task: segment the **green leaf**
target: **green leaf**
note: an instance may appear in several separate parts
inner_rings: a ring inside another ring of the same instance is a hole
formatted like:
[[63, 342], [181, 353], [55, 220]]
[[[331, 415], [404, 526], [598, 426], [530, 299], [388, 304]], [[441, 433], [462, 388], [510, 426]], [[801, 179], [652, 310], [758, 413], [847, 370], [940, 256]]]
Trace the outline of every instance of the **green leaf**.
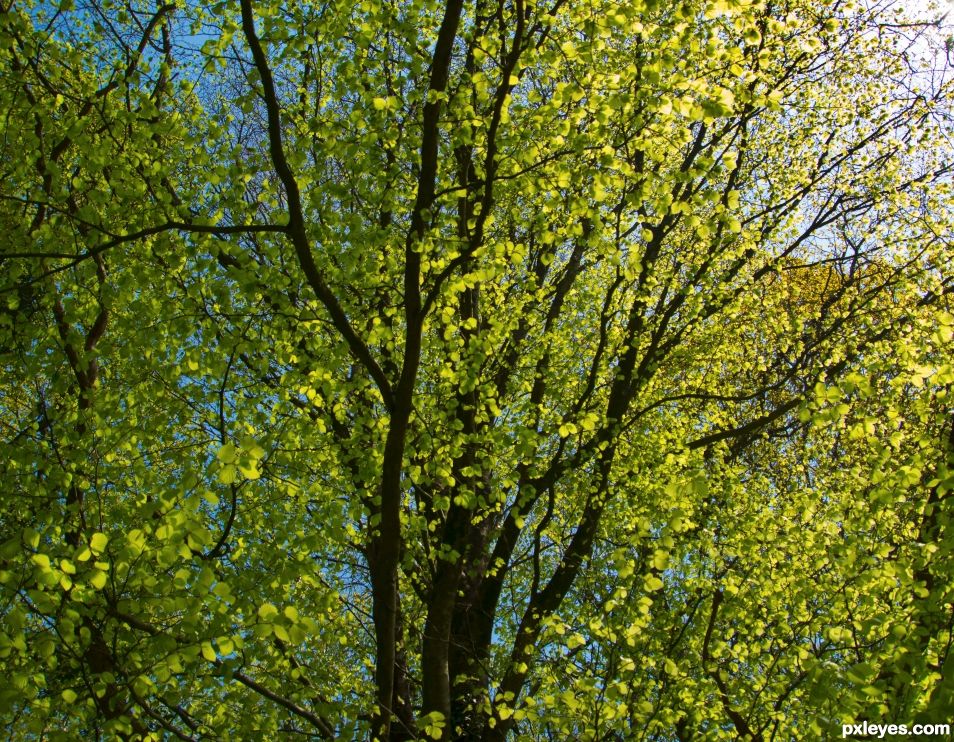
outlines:
[[104, 552], [108, 543], [108, 539], [105, 534], [98, 532], [91, 536], [89, 544], [90, 548], [94, 555], [99, 555]]
[[235, 462], [238, 456], [238, 450], [234, 444], [228, 443], [219, 448], [216, 454], [217, 459], [224, 464], [231, 464]]
[[238, 477], [239, 468], [232, 464], [228, 464], [220, 468], [217, 477], [222, 484], [230, 485], [236, 482]]

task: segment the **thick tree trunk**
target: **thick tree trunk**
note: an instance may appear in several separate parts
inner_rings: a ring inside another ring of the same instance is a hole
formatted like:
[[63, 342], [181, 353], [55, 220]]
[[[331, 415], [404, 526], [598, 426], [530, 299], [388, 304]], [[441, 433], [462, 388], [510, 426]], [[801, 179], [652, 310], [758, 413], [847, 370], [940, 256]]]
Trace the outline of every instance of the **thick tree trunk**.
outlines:
[[394, 412], [385, 447], [379, 507], [372, 509], [372, 518], [377, 517], [377, 524], [371, 526], [372, 532], [368, 560], [372, 591], [372, 614], [375, 630], [376, 647], [375, 654], [375, 678], [377, 707], [372, 722], [372, 735], [381, 740], [389, 740], [391, 720], [398, 638], [396, 630], [398, 621], [398, 570], [402, 538], [400, 520], [401, 486], [400, 478], [409, 412], [409, 408]]
[[431, 603], [426, 621], [422, 645], [422, 673], [423, 713], [439, 712], [445, 723], [442, 740], [450, 739], [451, 703], [451, 681], [449, 663], [449, 649], [453, 611], [459, 579], [459, 568], [455, 565], [445, 564], [446, 569], [440, 570], [438, 577], [433, 586]]

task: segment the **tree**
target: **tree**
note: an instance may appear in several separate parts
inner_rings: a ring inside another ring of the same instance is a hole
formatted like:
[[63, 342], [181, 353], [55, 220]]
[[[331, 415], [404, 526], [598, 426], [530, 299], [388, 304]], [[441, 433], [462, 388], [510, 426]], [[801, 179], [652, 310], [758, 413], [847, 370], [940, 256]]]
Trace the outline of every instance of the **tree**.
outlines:
[[950, 85], [936, 23], [910, 21], [887, 3], [803, 2], [487, 2], [239, 3], [141, 5], [98, 0], [83, 5], [11, 3], [0, 18], [3, 71], [3, 366], [2, 634], [6, 730], [17, 738], [195, 739], [286, 735], [394, 739], [818, 737], [850, 719], [941, 720], [952, 693], [949, 385]]

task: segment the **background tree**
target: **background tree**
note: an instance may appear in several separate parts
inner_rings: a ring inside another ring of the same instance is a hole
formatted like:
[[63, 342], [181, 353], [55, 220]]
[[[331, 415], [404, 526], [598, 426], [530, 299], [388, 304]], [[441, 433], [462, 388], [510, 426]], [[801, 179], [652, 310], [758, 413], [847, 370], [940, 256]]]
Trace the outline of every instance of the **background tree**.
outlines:
[[938, 720], [951, 699], [950, 461], [949, 383], [949, 84], [935, 24], [909, 21], [887, 3], [599, 3], [457, 2], [266, 4], [244, 0], [210, 5], [11, 4], [0, 18], [3, 119], [3, 382], [2, 633], [6, 729], [15, 737], [217, 738], [229, 735], [402, 739], [818, 737], [850, 719]]

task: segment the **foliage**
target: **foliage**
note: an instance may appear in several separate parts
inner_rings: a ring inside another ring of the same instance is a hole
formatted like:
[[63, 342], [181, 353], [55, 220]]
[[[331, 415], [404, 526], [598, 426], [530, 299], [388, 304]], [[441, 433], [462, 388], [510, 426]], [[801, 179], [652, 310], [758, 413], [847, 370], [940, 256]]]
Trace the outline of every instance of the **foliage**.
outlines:
[[610, 0], [588, 3], [473, 0], [142, 5], [98, 0], [87, 3], [9, 3], [0, 17], [2, 140], [0, 323], [3, 497], [0, 501], [0, 707], [11, 739], [240, 739], [300, 735], [349, 739], [683, 739], [824, 737], [849, 720], [941, 721], [954, 703], [952, 505], [954, 433], [950, 410], [950, 87], [939, 22], [909, 20], [889, 3]]

